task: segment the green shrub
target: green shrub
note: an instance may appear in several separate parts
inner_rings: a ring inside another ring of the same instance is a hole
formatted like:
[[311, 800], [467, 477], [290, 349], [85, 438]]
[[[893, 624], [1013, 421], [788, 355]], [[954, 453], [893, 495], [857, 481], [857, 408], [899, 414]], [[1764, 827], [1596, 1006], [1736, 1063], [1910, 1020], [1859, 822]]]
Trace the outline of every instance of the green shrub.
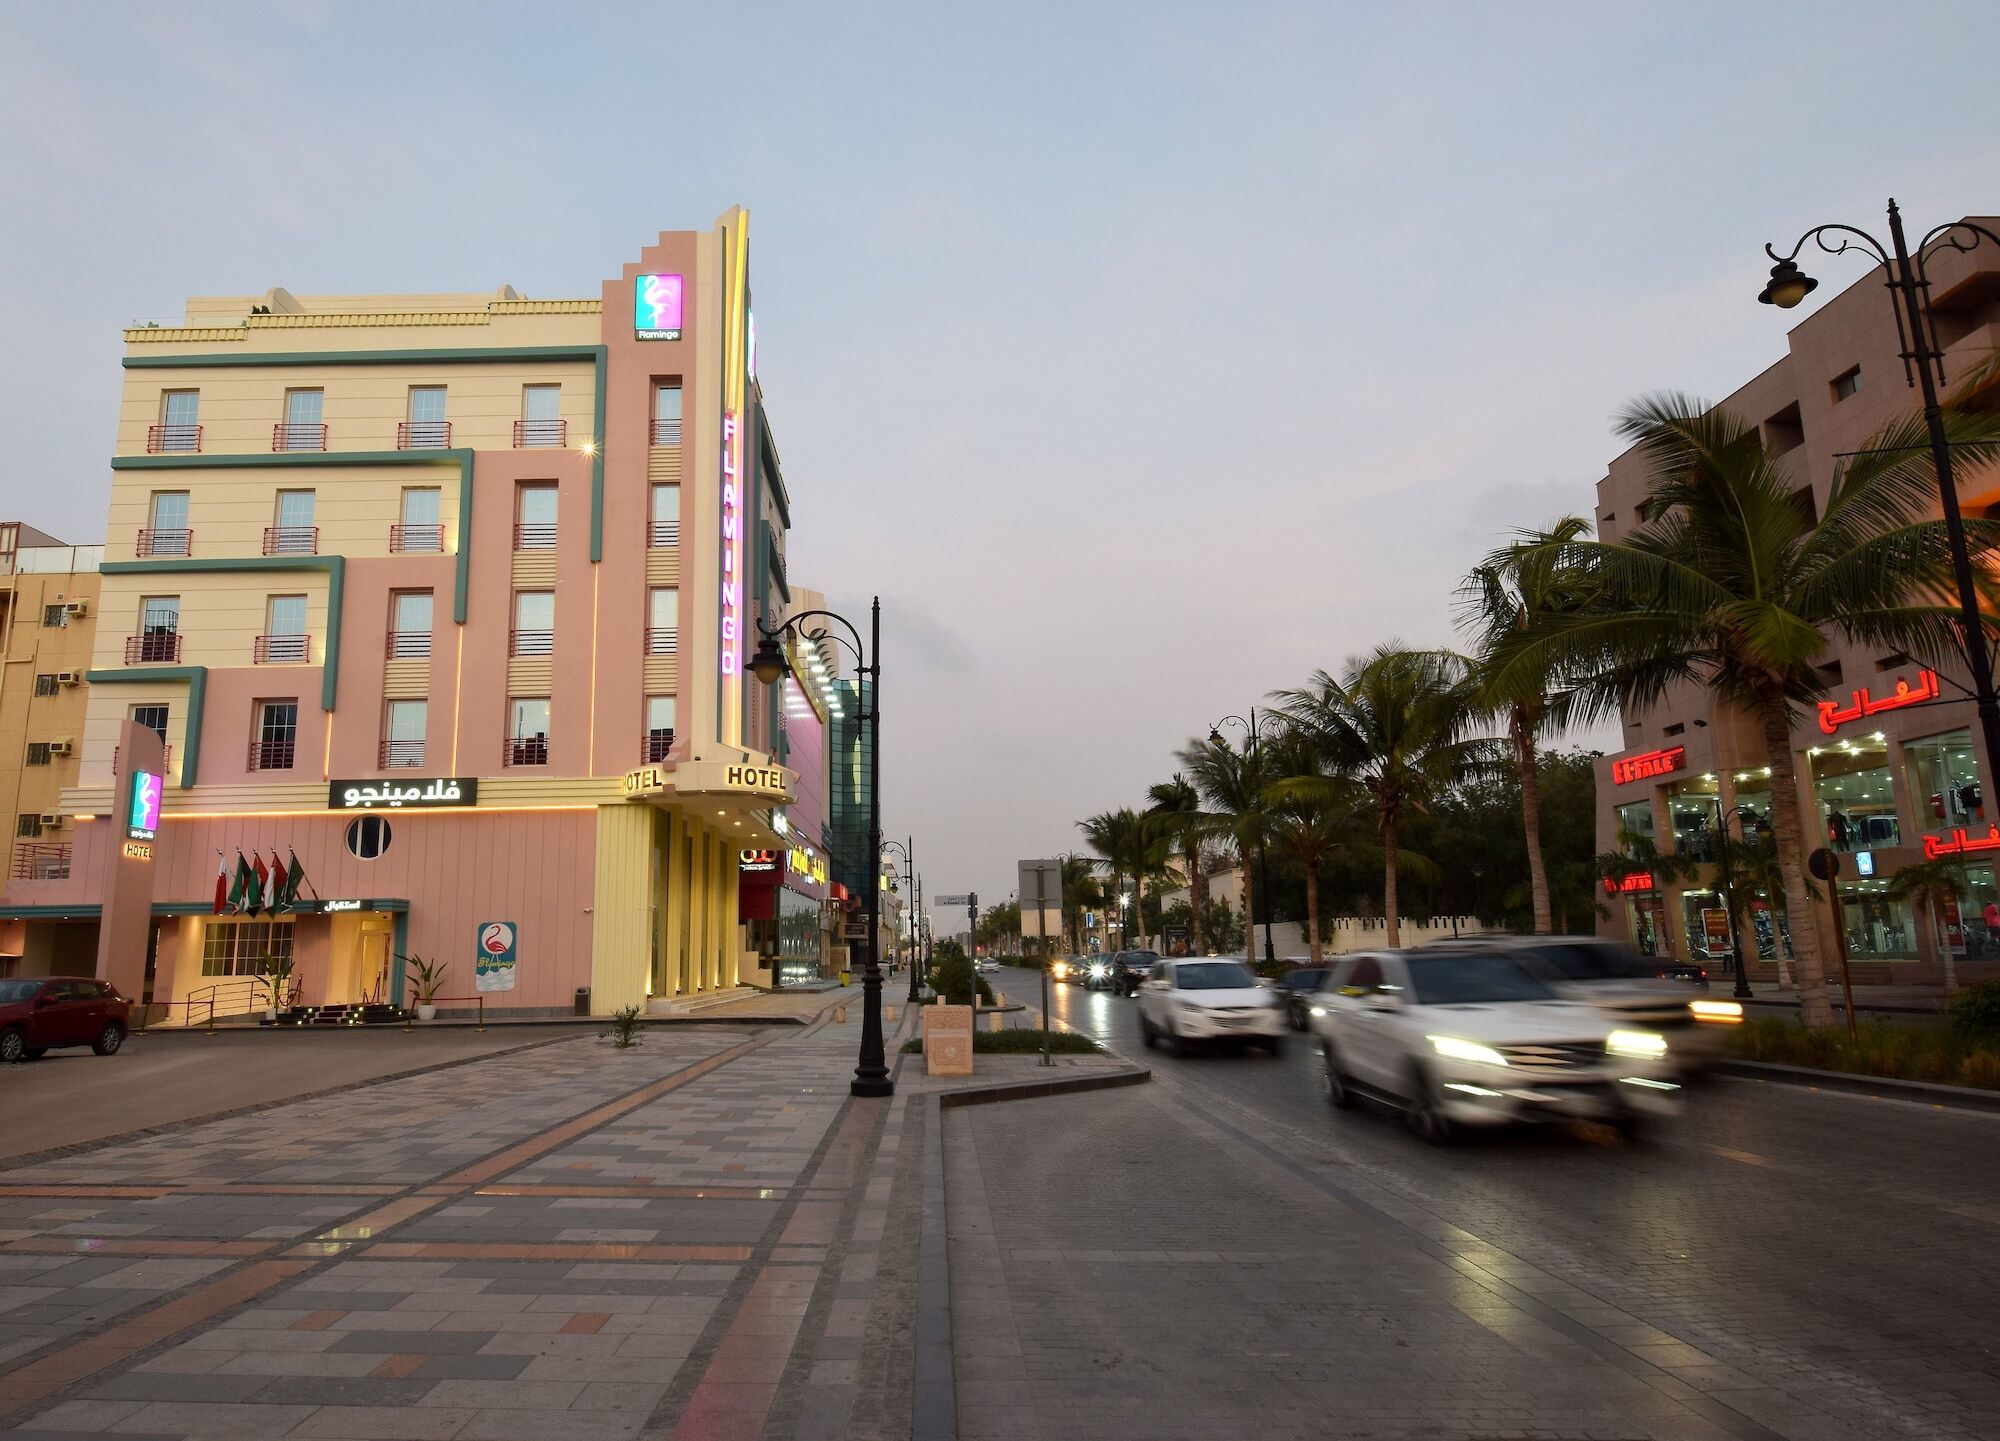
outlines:
[[1958, 1026], [1904, 1025], [1878, 1021], [1862, 1021], [1851, 1039], [1844, 1028], [1809, 1029], [1791, 1018], [1766, 1017], [1749, 1020], [1735, 1030], [1733, 1040], [1737, 1054], [1744, 1059], [1863, 1075], [2000, 1089], [2000, 1046], [1995, 1037], [1973, 1038]]
[[614, 1046], [620, 1049], [628, 1048], [638, 1043], [638, 1024], [639, 1006], [629, 1005], [614, 1012], [612, 1018], [613, 1028], [608, 1034]]
[[1949, 1009], [1954, 1029], [1968, 1039], [2000, 1038], [2000, 981], [1984, 981], [1967, 988], [1951, 999]]
[[928, 977], [929, 983], [943, 1001], [954, 1004], [970, 1005], [975, 988], [981, 1002], [992, 1005], [994, 998], [990, 985], [976, 971], [958, 943], [947, 941], [938, 943]]
[[[1042, 1032], [1038, 1029], [1011, 1028], [996, 1032], [974, 1030], [974, 1054], [1040, 1054], [1042, 1047]], [[1100, 1054], [1102, 1049], [1088, 1037], [1076, 1032], [1054, 1031], [1049, 1036], [1051, 1054]], [[903, 1048], [905, 1053], [922, 1053], [921, 1037], [908, 1041]]]

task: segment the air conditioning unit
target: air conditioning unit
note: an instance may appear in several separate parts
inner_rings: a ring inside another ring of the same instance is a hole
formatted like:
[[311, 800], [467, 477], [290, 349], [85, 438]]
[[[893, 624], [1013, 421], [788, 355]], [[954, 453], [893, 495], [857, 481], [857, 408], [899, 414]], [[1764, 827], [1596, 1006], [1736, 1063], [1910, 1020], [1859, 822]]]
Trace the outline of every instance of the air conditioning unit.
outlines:
[[64, 671], [58, 673], [56, 678], [58, 685], [68, 687], [78, 686], [82, 681], [82, 673], [74, 671]]
[[49, 742], [49, 753], [53, 756], [67, 757], [74, 752], [74, 742], [68, 739], [62, 739]]
[[86, 617], [89, 613], [89, 600], [80, 599], [67, 602], [64, 608], [67, 614], [77, 617]]
[[39, 823], [42, 829], [46, 830], [62, 828], [66, 817], [60, 813], [40, 813], [39, 818]]

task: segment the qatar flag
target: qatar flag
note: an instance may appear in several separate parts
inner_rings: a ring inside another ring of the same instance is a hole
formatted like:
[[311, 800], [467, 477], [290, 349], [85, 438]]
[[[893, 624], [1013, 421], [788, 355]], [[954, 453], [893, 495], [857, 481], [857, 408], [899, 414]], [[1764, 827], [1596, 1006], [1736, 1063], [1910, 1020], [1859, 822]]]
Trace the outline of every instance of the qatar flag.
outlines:
[[218, 873], [216, 879], [213, 906], [213, 914], [222, 915], [228, 908], [230, 884], [230, 874], [227, 861], [222, 852], [218, 851]]

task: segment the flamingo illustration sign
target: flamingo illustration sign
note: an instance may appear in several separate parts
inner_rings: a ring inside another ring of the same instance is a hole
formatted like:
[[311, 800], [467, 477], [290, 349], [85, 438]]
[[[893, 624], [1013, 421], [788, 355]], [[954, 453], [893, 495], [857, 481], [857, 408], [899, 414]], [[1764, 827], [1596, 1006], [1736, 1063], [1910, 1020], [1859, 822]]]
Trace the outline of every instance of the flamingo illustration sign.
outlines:
[[683, 323], [683, 277], [678, 274], [644, 274], [636, 277], [634, 288], [634, 334], [638, 340], [680, 340]]
[[162, 778], [157, 774], [136, 770], [130, 777], [129, 803], [127, 810], [127, 834], [130, 839], [142, 841], [154, 841], [159, 826], [163, 788]]
[[515, 978], [517, 928], [514, 922], [496, 921], [479, 924], [476, 937], [475, 986], [478, 992], [510, 991], [514, 988]]

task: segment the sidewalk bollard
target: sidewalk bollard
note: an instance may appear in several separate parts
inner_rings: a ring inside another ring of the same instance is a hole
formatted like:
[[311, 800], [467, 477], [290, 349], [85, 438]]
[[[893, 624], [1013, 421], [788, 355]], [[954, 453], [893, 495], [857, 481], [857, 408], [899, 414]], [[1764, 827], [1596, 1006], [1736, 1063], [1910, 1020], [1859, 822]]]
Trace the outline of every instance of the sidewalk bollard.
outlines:
[[413, 1029], [412, 1022], [414, 1012], [413, 1008], [405, 1007], [405, 1029], [406, 1033]]

